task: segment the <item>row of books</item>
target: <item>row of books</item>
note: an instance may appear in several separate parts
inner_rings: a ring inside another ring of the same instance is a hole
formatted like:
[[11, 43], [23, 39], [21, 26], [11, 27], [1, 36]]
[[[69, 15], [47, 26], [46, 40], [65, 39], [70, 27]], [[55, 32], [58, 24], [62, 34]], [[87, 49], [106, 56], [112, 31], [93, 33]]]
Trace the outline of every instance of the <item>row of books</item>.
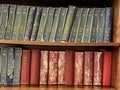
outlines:
[[1, 47], [0, 60], [0, 85], [18, 85], [22, 84], [23, 85], [59, 85], [74, 86], [79, 85], [77, 86], [84, 85], [99, 85], [97, 86], [105, 85], [109, 86], [111, 81], [110, 79], [111, 77], [111, 66], [112, 52], [110, 51], [75, 51], [71, 50], [59, 51], [52, 51], [36, 49], [24, 49], [17, 47]]
[[4, 4], [0, 4], [0, 39], [15, 40], [31, 41], [46, 42], [92, 42], [111, 42], [112, 36], [111, 37], [112, 29], [112, 23], [113, 9], [112, 7], [98, 8], [99, 7], [91, 8], [82, 8], [70, 5], [67, 7], [40, 7], [28, 6], [20, 5]]

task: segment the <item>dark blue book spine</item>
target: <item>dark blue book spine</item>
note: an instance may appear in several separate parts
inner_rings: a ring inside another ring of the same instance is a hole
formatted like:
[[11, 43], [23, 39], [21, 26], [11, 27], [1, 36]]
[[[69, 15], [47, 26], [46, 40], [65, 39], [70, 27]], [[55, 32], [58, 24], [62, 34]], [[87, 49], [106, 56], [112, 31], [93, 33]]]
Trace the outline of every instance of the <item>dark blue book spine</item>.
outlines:
[[31, 36], [31, 41], [35, 41], [36, 40], [39, 27], [41, 17], [42, 9], [41, 7], [37, 7], [36, 10], [37, 8], [35, 18], [33, 26], [33, 28]]

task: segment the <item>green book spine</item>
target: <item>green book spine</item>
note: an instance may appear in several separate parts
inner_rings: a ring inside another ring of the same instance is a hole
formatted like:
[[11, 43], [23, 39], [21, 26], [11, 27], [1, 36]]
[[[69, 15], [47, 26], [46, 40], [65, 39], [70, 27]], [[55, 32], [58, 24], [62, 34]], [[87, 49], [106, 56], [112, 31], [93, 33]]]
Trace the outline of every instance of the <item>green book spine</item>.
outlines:
[[61, 8], [55, 8], [55, 13], [53, 23], [52, 28], [50, 33], [49, 42], [55, 42], [55, 35], [56, 33], [59, 20]]
[[16, 10], [15, 18], [12, 32], [12, 40], [17, 40], [17, 38], [19, 30], [20, 18], [20, 17], [22, 10], [21, 11], [22, 7], [23, 6], [17, 5]]
[[8, 55], [7, 57], [8, 53], [8, 47], [1, 47], [1, 49], [2, 61], [1, 74], [1, 80], [0, 84], [3, 85], [7, 85], [6, 81], [7, 69], [7, 61]]
[[75, 17], [73, 21], [73, 22], [70, 35], [69, 40], [69, 42], [76, 42], [76, 38], [77, 34], [79, 28], [78, 28], [80, 24], [81, 16], [82, 9], [81, 8], [77, 8], [77, 13], [76, 11]]
[[81, 42], [83, 37], [83, 34], [85, 26], [87, 19], [89, 8], [82, 8], [81, 21], [80, 22], [79, 29], [77, 33], [77, 37], [76, 42]]
[[30, 6], [21, 6], [21, 10], [22, 8], [21, 12], [22, 11], [20, 15], [19, 29], [19, 34], [18, 32], [17, 40], [24, 40], [24, 36], [26, 31], [26, 26], [28, 17], [29, 7]]
[[43, 36], [43, 40], [40, 41], [43, 41], [48, 42], [49, 40], [49, 38], [52, 26], [53, 22], [54, 12], [55, 8], [50, 7], [48, 13], [47, 21], [45, 27], [44, 33]]
[[1, 25], [2, 15], [2, 4], [0, 4], [0, 23]]
[[1, 47], [0, 50], [0, 85], [1, 83], [1, 75], [2, 63], [2, 56]]
[[4, 39], [5, 32], [6, 26], [7, 28], [8, 16], [9, 4], [2, 4], [2, 11], [0, 25], [0, 39]]
[[63, 8], [62, 6], [61, 10], [59, 20], [57, 29], [55, 37], [55, 42], [60, 42], [61, 40], [64, 27], [66, 19], [68, 8]]
[[20, 85], [20, 76], [21, 64], [21, 60], [22, 52], [22, 48], [16, 47], [15, 48], [15, 58], [14, 71], [13, 81], [13, 85]]
[[66, 19], [65, 27], [64, 28], [62, 37], [61, 41], [66, 41], [67, 42], [69, 38], [70, 34], [71, 27], [73, 22], [74, 15], [76, 7], [74, 6], [69, 6], [68, 9], [68, 13]]
[[5, 33], [4, 39], [11, 40], [12, 33], [14, 21], [15, 13], [16, 9], [16, 5], [11, 5], [10, 3], [10, 7], [9, 11], [8, 15], [9, 13], [8, 21]]
[[105, 29], [105, 17], [106, 13], [105, 12], [105, 8], [100, 8], [100, 12], [98, 22], [98, 27], [96, 35], [97, 35], [96, 40], [96, 42], [103, 42], [104, 33]]
[[93, 22], [91, 34], [91, 37], [90, 42], [96, 42], [96, 36], [97, 30], [98, 26], [97, 28], [99, 14], [100, 10], [100, 8], [94, 8], [94, 9]]
[[43, 7], [42, 15], [41, 18], [39, 27], [36, 41], [43, 41], [43, 36], [46, 23], [48, 15], [49, 8], [45, 7]]
[[92, 8], [90, 9], [89, 10], [86, 23], [85, 26], [83, 33], [83, 37], [81, 42], [90, 42], [91, 33], [93, 21], [93, 17], [94, 13], [93, 11], [94, 11]]

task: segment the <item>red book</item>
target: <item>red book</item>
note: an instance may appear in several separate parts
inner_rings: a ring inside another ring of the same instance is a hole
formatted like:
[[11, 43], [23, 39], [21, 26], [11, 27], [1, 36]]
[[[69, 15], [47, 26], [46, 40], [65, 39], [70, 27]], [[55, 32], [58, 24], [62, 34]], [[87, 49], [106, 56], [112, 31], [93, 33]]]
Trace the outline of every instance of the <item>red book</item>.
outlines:
[[49, 68], [48, 81], [48, 85], [52, 85], [57, 84], [57, 72], [58, 68], [57, 70], [58, 66], [58, 51], [50, 51], [49, 54]]
[[74, 51], [70, 50], [66, 50], [66, 58], [65, 71], [65, 85], [66, 85], [70, 86], [74, 84], [74, 59], [75, 55], [74, 57]]
[[22, 52], [22, 56], [21, 69], [21, 80], [20, 78], [21, 82], [20, 80], [21, 84], [29, 84], [30, 80], [30, 50], [23, 50]]
[[103, 57], [103, 53], [101, 52], [96, 52], [98, 51], [94, 52], [94, 66], [93, 73], [94, 71], [93, 76], [93, 85], [101, 85], [102, 83], [102, 69]]
[[89, 51], [85, 51], [84, 54], [84, 75], [83, 73], [84, 79], [83, 77], [84, 80], [83, 81], [84, 85], [92, 85], [92, 77], [93, 73], [92, 75], [93, 71], [93, 52]]
[[46, 85], [48, 80], [48, 51], [43, 51], [39, 52], [41, 53], [40, 66], [40, 78], [39, 76], [40, 80], [39, 78], [39, 84], [41, 84]]
[[83, 56], [84, 56], [83, 52], [75, 52], [75, 63], [74, 76], [74, 85], [83, 85]]
[[65, 59], [65, 55], [66, 57], [65, 51], [59, 51], [59, 55], [58, 64], [58, 84], [61, 85], [65, 84], [65, 61], [66, 63]]
[[40, 65], [39, 67], [40, 61], [40, 50], [38, 49], [32, 49], [31, 52], [31, 67], [30, 80], [30, 84], [39, 84], [39, 77], [40, 67], [39, 69]]
[[102, 85], [105, 86], [110, 86], [110, 82], [112, 81], [110, 81], [111, 75], [111, 64], [112, 56], [112, 52], [108, 51], [104, 51], [106, 52], [103, 52], [103, 76]]

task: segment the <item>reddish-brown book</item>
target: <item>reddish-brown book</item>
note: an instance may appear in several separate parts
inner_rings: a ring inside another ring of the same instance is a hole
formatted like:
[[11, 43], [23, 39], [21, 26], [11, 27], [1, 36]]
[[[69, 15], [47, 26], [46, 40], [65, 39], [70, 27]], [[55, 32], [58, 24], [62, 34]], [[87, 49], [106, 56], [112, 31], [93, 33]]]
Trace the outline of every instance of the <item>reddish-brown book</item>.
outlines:
[[29, 84], [30, 80], [30, 50], [23, 50], [22, 52], [22, 56], [21, 69], [21, 77], [20, 81], [21, 79], [20, 83], [23, 84], [27, 84], [25, 85]]
[[93, 52], [91, 51], [85, 51], [84, 54], [84, 71], [83, 78], [84, 76], [83, 80], [84, 78], [83, 83], [85, 85], [92, 85], [92, 81], [93, 69]]
[[65, 51], [59, 51], [59, 55], [58, 64], [58, 84], [60, 85], [64, 85], [65, 83], [65, 61], [66, 63], [65, 59], [65, 55], [66, 57]]
[[83, 56], [84, 56], [83, 52], [75, 52], [75, 63], [74, 76], [74, 85], [83, 85]]
[[74, 57], [74, 51], [70, 50], [66, 50], [66, 58], [65, 71], [65, 85], [72, 86], [70, 85], [74, 85], [74, 59], [75, 55]]
[[44, 85], [46, 85], [48, 81], [48, 57], [49, 53], [48, 55], [49, 52], [47, 51], [41, 50], [40, 55], [41, 53], [40, 66], [40, 78], [39, 76], [40, 80], [39, 78], [39, 84]]
[[30, 84], [37, 85], [35, 84], [39, 84], [39, 77], [40, 67], [39, 69], [40, 65], [39, 67], [40, 63], [40, 50], [38, 49], [31, 49], [31, 67], [30, 80]]
[[94, 54], [94, 63], [93, 67], [94, 65], [93, 74], [93, 85], [101, 85], [102, 83], [102, 68], [103, 58], [103, 54], [104, 53], [95, 51]]
[[57, 84], [57, 72], [58, 68], [57, 70], [58, 66], [58, 51], [50, 51], [49, 54], [49, 68], [48, 81], [48, 85], [52, 85]]
[[105, 86], [110, 86], [110, 85], [111, 79], [110, 81], [111, 77], [111, 62], [112, 56], [112, 52], [108, 51], [104, 51], [106, 52], [103, 52], [103, 76], [102, 85]]

